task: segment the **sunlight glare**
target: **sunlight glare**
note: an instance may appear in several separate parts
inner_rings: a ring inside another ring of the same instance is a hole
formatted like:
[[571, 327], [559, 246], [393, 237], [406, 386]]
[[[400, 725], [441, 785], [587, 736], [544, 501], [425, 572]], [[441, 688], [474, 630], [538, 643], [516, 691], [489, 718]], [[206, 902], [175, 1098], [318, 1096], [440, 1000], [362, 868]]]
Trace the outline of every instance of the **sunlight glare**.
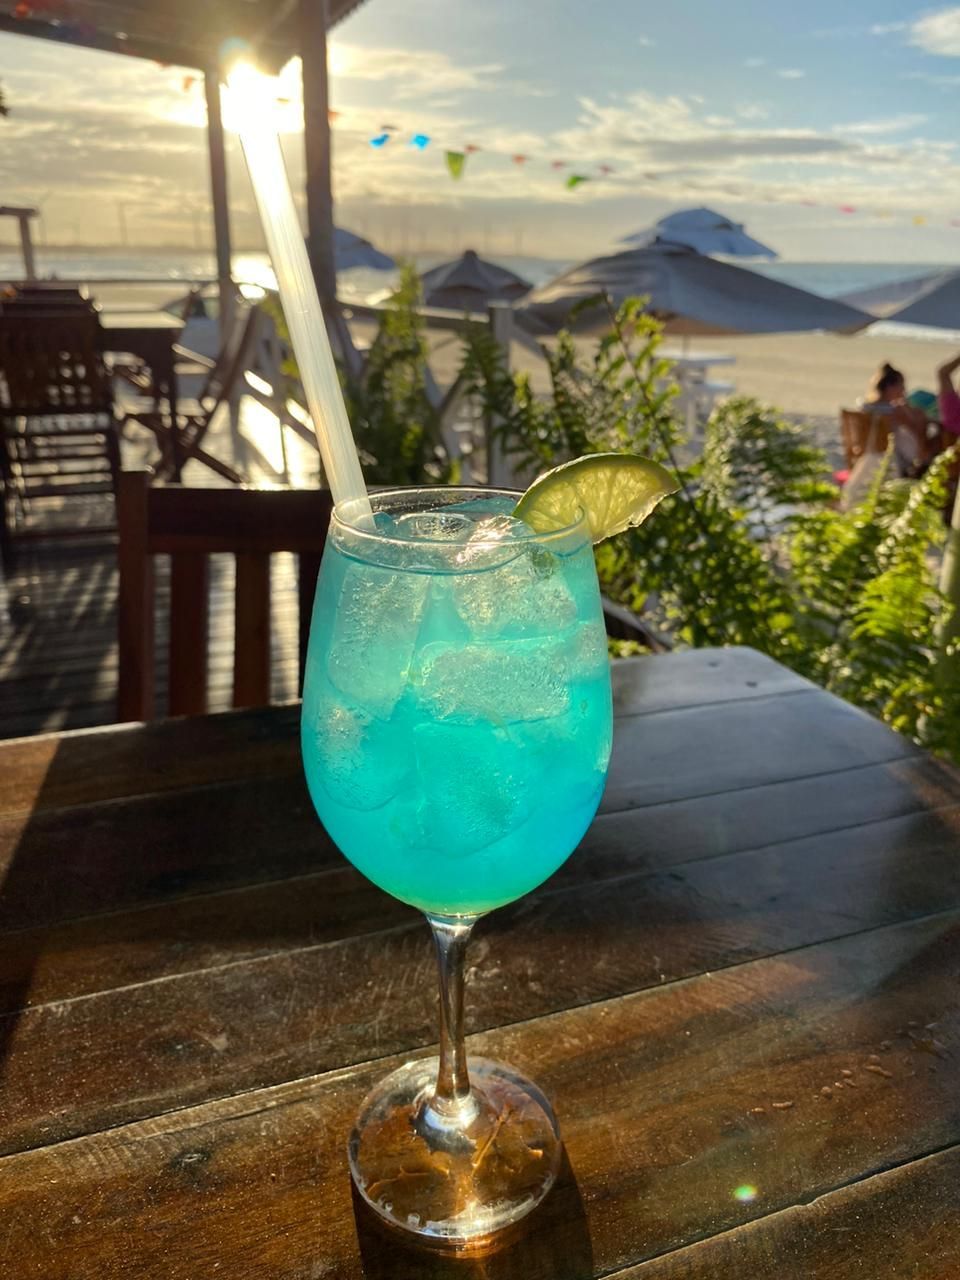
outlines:
[[266, 75], [248, 62], [237, 61], [228, 73], [226, 90], [222, 95], [224, 127], [236, 134], [250, 128], [269, 128], [278, 133], [299, 132], [302, 128], [302, 90], [299, 58], [291, 58], [276, 77]]

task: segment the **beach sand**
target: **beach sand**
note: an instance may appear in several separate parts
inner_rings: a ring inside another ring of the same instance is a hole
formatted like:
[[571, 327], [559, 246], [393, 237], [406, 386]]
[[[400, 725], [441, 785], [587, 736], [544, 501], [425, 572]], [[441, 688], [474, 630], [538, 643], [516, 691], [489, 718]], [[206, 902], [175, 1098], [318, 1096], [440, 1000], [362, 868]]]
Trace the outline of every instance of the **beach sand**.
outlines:
[[[749, 395], [782, 411], [784, 415], [808, 427], [812, 439], [827, 452], [831, 467], [841, 466], [839, 415], [841, 408], [855, 408], [880, 364], [887, 361], [904, 373], [909, 390], [921, 389], [936, 390], [936, 368], [957, 354], [957, 344], [896, 336], [891, 338], [860, 334], [848, 336], [823, 334], [797, 334], [689, 339], [690, 352], [711, 352], [735, 356], [735, 364], [713, 366], [707, 378], [735, 384], [735, 394]], [[522, 346], [514, 344], [512, 356], [513, 368], [530, 370], [536, 388], [547, 388], [544, 364]], [[663, 346], [672, 352], [681, 349], [677, 339], [667, 338]]]
[[735, 382], [737, 391], [775, 405], [791, 415], [836, 419], [841, 407], [855, 408], [857, 399], [863, 395], [874, 372], [882, 362], [889, 362], [905, 374], [908, 389], [936, 389], [935, 368], [958, 353], [955, 343], [903, 338], [880, 338], [867, 334], [848, 336], [806, 334], [690, 340], [693, 348], [736, 355], [736, 365], [715, 369], [716, 377]]
[[[778, 408], [787, 416], [808, 426], [813, 440], [828, 452], [831, 466], [840, 466], [839, 409], [855, 407], [879, 365], [887, 360], [904, 373], [909, 389], [936, 389], [936, 367], [957, 354], [956, 343], [917, 338], [864, 335], [800, 334], [688, 339], [691, 353], [711, 352], [735, 356], [735, 364], [713, 366], [707, 377], [735, 384], [736, 394], [745, 394]], [[461, 345], [455, 333], [429, 331], [430, 366], [440, 387], [445, 389], [457, 374], [461, 358]], [[529, 343], [513, 342], [511, 352], [511, 368], [528, 372], [535, 390], [545, 392], [550, 384], [545, 364]], [[372, 338], [373, 325], [350, 325], [358, 337]], [[663, 345], [669, 351], [680, 351], [681, 341], [668, 336]], [[586, 358], [593, 343], [581, 338]]]

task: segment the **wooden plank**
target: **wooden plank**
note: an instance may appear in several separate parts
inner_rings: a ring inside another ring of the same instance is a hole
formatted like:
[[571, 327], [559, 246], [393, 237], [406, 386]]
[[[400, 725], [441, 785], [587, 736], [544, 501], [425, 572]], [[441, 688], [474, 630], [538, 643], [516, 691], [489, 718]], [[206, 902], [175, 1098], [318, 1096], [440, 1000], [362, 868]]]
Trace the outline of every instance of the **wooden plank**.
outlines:
[[256, 552], [239, 552], [236, 557], [235, 650], [233, 702], [234, 707], [256, 707], [268, 704], [270, 684], [270, 559], [268, 554]]
[[[316, 818], [298, 766], [289, 773], [276, 772], [182, 791], [168, 791], [77, 807], [0, 817], [0, 931], [52, 925], [79, 916], [127, 911], [189, 896], [308, 874], [341, 863], [341, 857]], [[948, 808], [960, 798], [960, 787], [936, 762], [921, 758], [849, 772], [645, 808], [639, 818], [634, 810], [615, 811], [607, 802], [576, 853], [551, 881], [552, 886], [668, 867], [679, 863], [911, 815], [922, 825], [935, 821], [917, 814], [924, 808]]]
[[59, 922], [96, 913], [114, 913], [244, 885], [305, 875], [327, 866], [341, 866], [342, 859], [314, 814], [300, 772], [286, 776], [265, 772], [225, 785], [164, 793], [82, 807], [0, 819], [0, 931], [47, 928]]
[[208, 570], [206, 554], [184, 552], [171, 556], [169, 658], [168, 663], [169, 715], [201, 715], [207, 711]]
[[63, 736], [56, 735], [8, 741], [0, 746], [0, 813], [13, 813], [87, 803], [152, 792], [165, 792], [219, 781], [297, 772], [300, 767], [297, 757], [299, 705], [192, 718], [188, 725], [174, 720], [106, 727]]
[[[952, 1063], [924, 1045], [960, 1050], [955, 974], [960, 953], [960, 922], [955, 915], [870, 933], [686, 982], [489, 1032], [472, 1040], [472, 1051], [500, 1057], [533, 1074], [556, 1104], [576, 1192], [543, 1208], [524, 1234], [525, 1277], [604, 1275], [829, 1193], [847, 1183], [956, 1144], [960, 1136], [960, 1102]], [[139, 1278], [194, 1280], [217, 1260], [233, 1280], [313, 1274], [360, 1280], [375, 1253], [366, 1218], [354, 1219], [343, 1146], [364, 1091], [406, 1055], [229, 1099], [0, 1161], [1, 1262], [28, 1275], [57, 1276], [68, 1257], [71, 1280], [109, 1280], [129, 1274], [133, 1240]], [[398, 1244], [392, 1276], [415, 1275], [410, 1256]], [[373, 989], [368, 1018], [398, 992]], [[908, 1024], [937, 1021], [928, 1040]], [[754, 1200], [734, 1196], [744, 1184], [757, 1188]], [[577, 1262], [577, 1272], [557, 1270], [558, 1258]], [[213, 1041], [220, 1033], [212, 1022], [203, 1031]]]
[[118, 683], [118, 718], [126, 721], [147, 718], [153, 713], [154, 699], [153, 569], [147, 546], [146, 507], [148, 479], [143, 473], [128, 473], [122, 477], [117, 498], [118, 526], [124, 529], [123, 545], [118, 550], [118, 589], [117, 618], [119, 651], [124, 655]]
[[[57, 999], [0, 1020], [7, 1037], [4, 1092], [9, 1113], [0, 1136], [0, 1151], [66, 1138], [151, 1113], [429, 1043], [435, 1034], [429, 945], [423, 923], [343, 869], [297, 882], [299, 894], [254, 891], [211, 906], [208, 932], [195, 908], [144, 919], [105, 920], [99, 943], [96, 929], [10, 937], [6, 955], [7, 1007], [23, 1001], [36, 965], [41, 986], [57, 989], [57, 953], [44, 968], [46, 947], [65, 946], [63, 991], [138, 981], [137, 938], [167, 971], [179, 967], [178, 946], [204, 968], [74, 999]], [[950, 824], [878, 824], [867, 839], [858, 831], [675, 867], [670, 871], [533, 894], [483, 920], [472, 950], [468, 1021], [473, 1029], [527, 1019], [884, 924], [960, 905], [955, 813]], [[88, 948], [100, 946], [104, 954], [91, 960]]]
[[318, 553], [323, 549], [332, 506], [331, 494], [326, 490], [257, 490], [238, 488], [201, 489], [175, 486], [166, 486], [151, 490], [150, 526], [152, 551], [159, 553], [190, 549], [227, 552], [248, 551], [270, 552], [302, 549]]
[[[859, 1273], [873, 1280], [895, 1280], [911, 1274], [929, 1280], [951, 1280], [960, 1273], [960, 1147], [912, 1162], [805, 1203], [801, 1203], [656, 1260], [616, 1273], [616, 1280], [743, 1280], [743, 1276], [769, 1276], [784, 1280], [830, 1280]], [[365, 1275], [370, 1280], [380, 1274], [365, 1261]], [[380, 1258], [385, 1263], [390, 1254], [386, 1243]]]
[[[616, 808], [652, 804], [757, 786], [920, 755], [915, 746], [876, 721], [823, 691], [813, 689], [740, 701], [621, 717], [616, 721], [614, 750], [618, 755], [618, 767], [612, 768], [605, 799]], [[668, 656], [650, 658], [650, 662], [668, 662]]]
[[811, 683], [760, 652], [741, 646], [725, 648], [691, 649], [654, 657], [644, 656], [617, 660], [612, 665], [615, 714], [622, 715], [679, 709], [815, 688]]
[[[0, 929], [26, 928], [88, 914], [131, 909], [191, 893], [206, 893], [266, 879], [300, 876], [338, 859], [308, 801], [296, 745], [297, 709], [289, 714], [276, 710], [262, 721], [250, 712], [237, 725], [247, 731], [286, 724], [261, 760], [258, 739], [254, 736], [249, 753], [237, 759], [242, 736], [221, 736], [219, 716], [190, 726], [208, 751], [188, 764], [206, 786], [164, 788], [167, 773], [149, 774], [127, 799], [100, 801], [93, 810], [60, 806], [77, 784], [81, 800], [87, 786], [72, 748], [85, 745], [82, 734], [65, 738], [50, 770], [50, 787], [38, 789], [34, 809], [0, 817]], [[954, 771], [922, 757], [643, 808], [643, 820], [636, 820], [630, 808], [617, 810], [617, 800], [632, 800], [617, 781], [631, 766], [630, 756], [617, 749], [602, 822], [591, 828], [580, 849], [558, 878], [598, 878], [731, 852], [955, 804], [960, 791]], [[177, 726], [160, 724], [145, 732], [171, 744], [155, 753], [170, 769], [182, 761], [184, 749]], [[96, 731], [106, 745], [145, 744], [145, 733]], [[214, 766], [228, 754], [239, 781], [220, 782]], [[37, 755], [50, 738], [18, 744]], [[119, 767], [109, 755], [96, 755], [106, 773]], [[118, 751], [123, 764], [134, 752]]]
[[[615, 808], [659, 803], [921, 755], [914, 746], [875, 721], [822, 691], [805, 692], [629, 717], [618, 721], [607, 799]], [[281, 772], [298, 770], [297, 708], [236, 712], [239, 718], [197, 717], [187, 726], [159, 721], [144, 727], [112, 729], [55, 740], [17, 741], [0, 744], [0, 813], [21, 810], [33, 803], [48, 808], [234, 778], [236, 768], [281, 767]], [[250, 749], [258, 741], [287, 741], [271, 761]], [[56, 756], [59, 768], [49, 767]]]
[[[203, 892], [225, 869], [189, 860], [159, 873], [154, 855], [167, 832], [161, 824], [134, 875], [126, 873], [118, 856], [110, 868], [119, 886], [101, 869], [95, 879], [85, 856], [41, 896], [34, 881], [9, 887], [0, 900], [1, 918], [22, 926], [0, 934], [0, 1014], [308, 947], [408, 924], [419, 930], [420, 915], [380, 892], [355, 872], [326, 838], [301, 851], [300, 873], [272, 883], [255, 882], [254, 846], [266, 876], [284, 869], [271, 844], [269, 826], [254, 820], [243, 840], [242, 811], [227, 818], [241, 839], [236, 868], [237, 889]], [[747, 945], [756, 953], [765, 938], [783, 937], [790, 945], [845, 931], [852, 919], [870, 925], [911, 916], [960, 900], [960, 881], [954, 874], [951, 855], [960, 837], [960, 807], [751, 851], [743, 857], [681, 863], [670, 848], [645, 846], [642, 837], [618, 859], [612, 857], [604, 839], [612, 818], [599, 818], [592, 835], [613, 892], [592, 893], [588, 906], [598, 914], [597, 928], [622, 929], [620, 899], [651, 895], [652, 907], [630, 905], [629, 914], [643, 920], [660, 905], [675, 913], [675, 902], [692, 893], [704, 899], [704, 917], [724, 904], [739, 929], [751, 914], [768, 908], [771, 918], [765, 934], [750, 927]], [[570, 913], [565, 902], [536, 905], [539, 897], [599, 883], [596, 859], [583, 850], [525, 904], [519, 915]], [[38, 896], [60, 899], [42, 912], [50, 918], [69, 901], [104, 912], [135, 887], [170, 899], [145, 907], [26, 927]], [[648, 948], [627, 959], [622, 976], [623, 991], [650, 981], [658, 931], [652, 930]], [[653, 977], [688, 969], [687, 934], [682, 935]], [[542, 932], [536, 918], [523, 963], [547, 967], [540, 955], [555, 931]], [[904, 867], [916, 866], [916, 882], [904, 887]], [[830, 898], [831, 910], [817, 909], [817, 892]], [[738, 888], [742, 876], [757, 877], [747, 893]], [[99, 885], [108, 892], [106, 901], [95, 897]], [[626, 933], [633, 940], [637, 926], [630, 923]], [[812, 918], [797, 925], [808, 907]], [[571, 977], [561, 962], [561, 980]], [[669, 877], [655, 874], [672, 867]]]

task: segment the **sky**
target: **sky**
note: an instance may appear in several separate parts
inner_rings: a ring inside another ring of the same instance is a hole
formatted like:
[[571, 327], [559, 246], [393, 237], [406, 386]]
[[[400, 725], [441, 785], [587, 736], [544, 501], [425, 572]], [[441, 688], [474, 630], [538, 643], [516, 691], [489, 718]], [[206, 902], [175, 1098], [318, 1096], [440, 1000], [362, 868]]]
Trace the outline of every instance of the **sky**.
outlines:
[[[332, 33], [331, 56], [336, 219], [392, 251], [464, 248], [565, 258], [601, 252], [675, 208], [706, 204], [733, 217], [791, 261], [951, 262], [960, 254], [960, 6], [929, 6], [905, 0], [725, 0], [669, 0], [481, 0], [368, 0]], [[202, 86], [175, 68], [0, 33], [0, 79], [11, 114], [0, 122], [0, 203], [40, 204], [49, 243], [207, 246], [211, 237]], [[233, 141], [229, 155], [236, 241], [241, 248], [259, 244], [258, 227], [241, 157]], [[295, 65], [285, 77], [280, 122], [293, 181], [302, 176]], [[472, 147], [458, 182], [448, 172], [443, 153]], [[380, 149], [369, 143], [387, 124], [396, 128]], [[431, 138], [422, 153], [408, 143], [414, 132]], [[570, 173], [587, 179], [570, 191]]]

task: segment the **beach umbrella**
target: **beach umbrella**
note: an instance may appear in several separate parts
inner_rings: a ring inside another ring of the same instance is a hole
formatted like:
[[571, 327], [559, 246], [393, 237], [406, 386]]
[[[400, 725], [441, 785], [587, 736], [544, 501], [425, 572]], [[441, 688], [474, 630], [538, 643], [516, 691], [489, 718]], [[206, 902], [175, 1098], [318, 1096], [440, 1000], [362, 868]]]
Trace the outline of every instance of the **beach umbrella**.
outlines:
[[[591, 260], [575, 267], [530, 293], [514, 311], [515, 320], [531, 333], [548, 334], [570, 325], [572, 308], [604, 294], [616, 307], [629, 297], [648, 296], [648, 310], [663, 322], [668, 333], [683, 335], [724, 335], [825, 331], [854, 332], [871, 324], [873, 317], [860, 310], [757, 273], [677, 246], [658, 244]], [[609, 313], [602, 301], [579, 312], [571, 326], [581, 333], [609, 329]]]
[[678, 211], [663, 218], [651, 228], [625, 237], [622, 242], [642, 247], [663, 243], [685, 246], [701, 254], [775, 259], [778, 255], [775, 251], [748, 235], [742, 225], [713, 210], [702, 207]]
[[928, 275], [860, 291], [845, 298], [847, 302], [871, 312], [875, 317], [893, 322], [956, 330], [960, 328], [960, 271], [955, 270]]
[[346, 229], [334, 226], [334, 263], [337, 272], [345, 271], [356, 268], [364, 268], [376, 270], [391, 270], [395, 265], [394, 260], [374, 247], [369, 241]]
[[531, 285], [518, 275], [501, 266], [480, 258], [474, 250], [468, 249], [460, 258], [433, 268], [422, 275], [422, 284], [425, 303], [430, 306], [460, 310], [482, 311], [492, 301], [515, 301], [529, 292]]

